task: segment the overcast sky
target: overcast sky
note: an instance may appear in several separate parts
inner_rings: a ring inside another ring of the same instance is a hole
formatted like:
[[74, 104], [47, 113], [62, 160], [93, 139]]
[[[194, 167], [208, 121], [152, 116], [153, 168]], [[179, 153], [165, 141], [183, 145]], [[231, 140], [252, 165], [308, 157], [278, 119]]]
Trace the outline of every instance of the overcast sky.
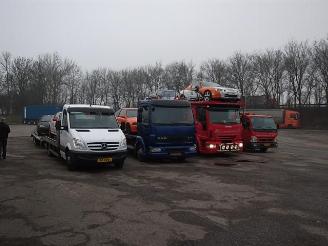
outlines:
[[34, 57], [40, 54], [58, 52], [61, 56], [70, 58], [74, 60], [85, 69], [93, 69], [99, 67], [109, 67], [115, 69], [151, 64], [158, 61], [164, 64], [179, 60], [190, 61], [199, 64], [209, 58], [227, 58], [236, 51], [251, 52], [268, 48], [280, 48], [293, 39], [300, 41], [324, 38], [328, 36], [328, 0], [24, 0], [0, 0], [0, 51], [9, 51], [15, 56], [25, 56]]

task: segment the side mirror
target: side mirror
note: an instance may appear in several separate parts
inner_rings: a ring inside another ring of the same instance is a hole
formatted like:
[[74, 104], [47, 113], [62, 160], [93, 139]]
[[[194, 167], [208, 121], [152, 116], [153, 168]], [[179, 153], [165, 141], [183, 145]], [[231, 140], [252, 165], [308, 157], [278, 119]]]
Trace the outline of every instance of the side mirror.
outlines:
[[60, 130], [64, 130], [67, 131], [68, 130], [68, 126], [62, 126], [61, 125]]
[[243, 120], [242, 124], [245, 129], [249, 128], [249, 126], [248, 122], [244, 121]]

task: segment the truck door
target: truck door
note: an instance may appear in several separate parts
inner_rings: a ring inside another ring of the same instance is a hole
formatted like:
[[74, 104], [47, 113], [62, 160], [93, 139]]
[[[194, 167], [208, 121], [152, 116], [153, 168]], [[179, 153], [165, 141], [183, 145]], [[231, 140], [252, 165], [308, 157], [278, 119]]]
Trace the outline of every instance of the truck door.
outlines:
[[245, 143], [250, 141], [252, 134], [251, 130], [250, 129], [250, 120], [246, 117], [242, 117], [242, 120], [241, 118], [243, 128], [242, 135], [243, 142]]
[[64, 110], [62, 115], [61, 124], [61, 128], [59, 132], [60, 132], [60, 145], [61, 151], [65, 152], [63, 148], [65, 148], [66, 147], [68, 142], [69, 142], [69, 135], [68, 118], [68, 112], [65, 110]]
[[143, 139], [144, 143], [147, 146], [149, 144], [150, 126], [150, 108], [147, 104], [146, 106], [143, 106], [139, 107], [138, 111], [137, 124], [137, 131], [139, 136]]
[[208, 127], [206, 113], [206, 109], [203, 107], [197, 107], [196, 110], [195, 128], [196, 132], [196, 136], [198, 144], [201, 145], [202, 140], [204, 140], [208, 137], [208, 133], [207, 129]]

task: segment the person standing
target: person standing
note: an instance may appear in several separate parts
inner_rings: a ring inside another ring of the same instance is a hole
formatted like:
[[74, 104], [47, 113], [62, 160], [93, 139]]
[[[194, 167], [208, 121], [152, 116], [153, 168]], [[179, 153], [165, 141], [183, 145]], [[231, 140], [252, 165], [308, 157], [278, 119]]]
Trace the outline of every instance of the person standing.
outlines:
[[6, 159], [6, 152], [7, 142], [8, 136], [10, 132], [10, 127], [5, 122], [5, 118], [1, 118], [0, 121], [0, 160], [2, 156], [3, 159]]

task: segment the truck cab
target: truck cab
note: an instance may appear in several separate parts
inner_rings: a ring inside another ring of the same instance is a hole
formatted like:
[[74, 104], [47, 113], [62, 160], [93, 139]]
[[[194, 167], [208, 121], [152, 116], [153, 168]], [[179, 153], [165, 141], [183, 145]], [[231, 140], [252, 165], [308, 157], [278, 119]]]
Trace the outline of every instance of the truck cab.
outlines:
[[191, 108], [190, 103], [186, 101], [172, 100], [152, 100], [145, 100], [140, 102], [138, 106], [137, 129], [137, 136], [127, 135], [128, 145], [135, 150], [135, 151], [139, 160], [143, 161], [147, 158], [176, 158], [183, 161], [185, 158], [196, 154], [196, 148], [194, 135], [195, 131], [194, 125], [194, 121]]
[[246, 113], [241, 115], [241, 119], [243, 127], [243, 138], [245, 149], [259, 151], [266, 152], [268, 148], [273, 148], [277, 147], [277, 137], [278, 133], [276, 124], [272, 116], [268, 115], [252, 114]]
[[243, 150], [242, 133], [242, 126], [240, 120], [240, 101], [229, 102], [223, 101], [196, 101], [191, 103], [195, 121], [196, 139], [198, 151], [199, 153], [208, 154], [212, 154], [220, 152], [237, 152]]
[[112, 109], [107, 106], [91, 105], [65, 104], [62, 111], [61, 123], [56, 126], [59, 131], [59, 136], [57, 141], [59, 145], [60, 153], [61, 157], [65, 159], [70, 168], [74, 168], [82, 161], [89, 161], [101, 164], [105, 164], [114, 163], [116, 167], [122, 168], [127, 154], [127, 147], [125, 135], [123, 133], [119, 128]]

